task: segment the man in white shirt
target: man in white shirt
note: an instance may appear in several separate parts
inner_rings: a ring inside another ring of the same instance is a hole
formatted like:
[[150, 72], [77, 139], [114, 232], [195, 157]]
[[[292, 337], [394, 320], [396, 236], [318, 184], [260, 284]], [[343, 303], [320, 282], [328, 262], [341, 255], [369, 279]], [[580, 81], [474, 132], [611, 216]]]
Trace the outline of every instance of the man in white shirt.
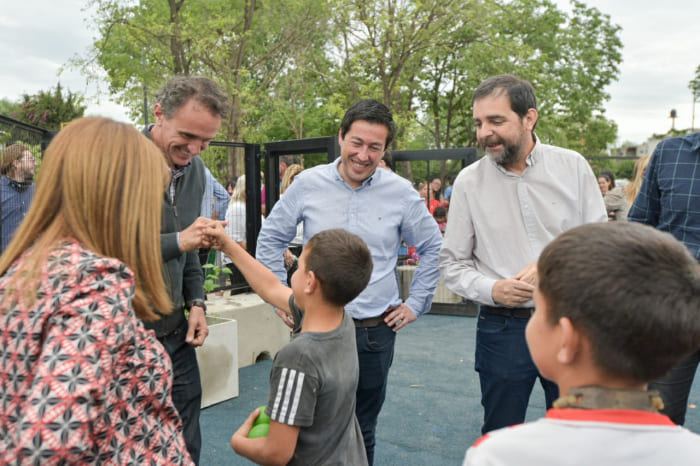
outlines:
[[480, 304], [476, 343], [475, 366], [480, 378], [484, 416], [482, 433], [523, 422], [534, 381], [539, 377], [545, 391], [547, 407], [556, 399], [558, 392], [556, 385], [540, 376], [530, 356], [525, 340], [525, 327], [534, 310], [532, 298], [537, 276], [536, 262], [542, 249], [560, 233], [584, 223], [607, 221], [607, 216], [595, 177], [587, 161], [577, 152], [540, 143], [534, 132], [538, 117], [534, 90], [528, 82], [507, 74], [486, 79], [476, 90], [472, 101], [477, 137], [487, 156], [462, 170], [455, 181], [450, 204], [450, 215], [440, 256], [440, 265], [446, 286], [455, 293]]

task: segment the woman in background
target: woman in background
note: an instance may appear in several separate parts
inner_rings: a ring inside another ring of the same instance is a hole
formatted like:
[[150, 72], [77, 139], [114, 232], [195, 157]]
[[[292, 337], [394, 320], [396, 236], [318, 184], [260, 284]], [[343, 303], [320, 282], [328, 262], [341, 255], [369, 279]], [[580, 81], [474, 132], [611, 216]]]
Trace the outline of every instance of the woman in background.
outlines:
[[132, 126], [103, 118], [81, 118], [59, 132], [47, 150], [38, 179], [35, 197], [28, 213], [0, 261], [0, 464], [133, 464], [191, 464], [181, 432], [181, 424], [171, 398], [172, 374], [171, 361], [153, 333], [145, 330], [140, 319], [154, 320], [172, 308], [161, 271], [160, 228], [162, 196], [169, 177], [162, 153]]
[[[290, 243], [288, 248], [284, 254], [284, 261], [287, 274], [287, 284], [291, 287], [291, 277], [297, 269], [297, 264], [298, 258], [301, 254], [303, 245], [303, 223], [300, 222], [297, 226], [297, 231], [295, 236]], [[292, 164], [287, 167], [281, 183], [280, 196], [287, 190], [294, 180], [297, 175], [303, 171], [303, 167], [299, 164]]]
[[600, 189], [603, 196], [606, 209], [609, 221], [626, 221], [629, 208], [623, 187], [616, 187], [613, 173], [607, 170], [605, 170], [600, 173], [598, 180]]
[[634, 165], [632, 181], [625, 186], [626, 195], [626, 199], [629, 205], [632, 205], [641, 188], [645, 173], [651, 157], [647, 155], [636, 160]]

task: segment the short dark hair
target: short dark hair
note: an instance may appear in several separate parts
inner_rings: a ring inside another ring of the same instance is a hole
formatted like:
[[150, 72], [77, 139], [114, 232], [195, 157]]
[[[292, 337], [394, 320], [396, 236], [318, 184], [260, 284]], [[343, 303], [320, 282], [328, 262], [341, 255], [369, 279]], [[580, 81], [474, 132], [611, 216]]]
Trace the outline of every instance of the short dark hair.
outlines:
[[610, 184], [610, 188], [615, 188], [615, 178], [613, 173], [609, 170], [604, 170], [600, 172], [599, 177], [599, 178], [602, 177], [606, 179]]
[[481, 83], [475, 91], [472, 100], [472, 105], [478, 100], [493, 95], [505, 95], [509, 98], [511, 110], [517, 114], [522, 120], [531, 108], [537, 110], [537, 100], [533, 86], [527, 81], [512, 75], [504, 74], [490, 77], [481, 82]]
[[[590, 339], [594, 364], [606, 374], [637, 383], [645, 383], [662, 377], [683, 357], [700, 347], [700, 266], [683, 245], [670, 235], [645, 225], [625, 222], [585, 224], [565, 232], [545, 248], [538, 261], [539, 289], [547, 303], [548, 319], [553, 325], [565, 316]], [[601, 269], [601, 258], [605, 258], [605, 266]]]
[[433, 217], [435, 218], [440, 217], [446, 217], [447, 215], [447, 210], [444, 206], [439, 206], [434, 209], [433, 213]]
[[384, 149], [388, 149], [395, 136], [396, 128], [391, 111], [385, 105], [378, 101], [373, 99], [365, 99], [359, 101], [350, 107], [345, 114], [341, 123], [340, 134], [342, 139], [355, 121], [360, 120], [383, 125], [387, 127], [388, 133]]
[[321, 286], [323, 298], [330, 303], [337, 306], [344, 306], [358, 296], [368, 284], [371, 276], [373, 264], [371, 254], [365, 242], [358, 236], [341, 229], [330, 229], [319, 232], [309, 240], [304, 249], [308, 251], [305, 264], [307, 271], [313, 271]]
[[176, 112], [192, 98], [195, 98], [198, 103], [202, 105], [213, 115], [223, 118], [227, 116], [228, 105], [226, 96], [216, 82], [209, 78], [200, 76], [177, 76], [168, 80], [159, 90], [155, 96], [155, 103], [159, 104], [167, 119], [173, 118]]

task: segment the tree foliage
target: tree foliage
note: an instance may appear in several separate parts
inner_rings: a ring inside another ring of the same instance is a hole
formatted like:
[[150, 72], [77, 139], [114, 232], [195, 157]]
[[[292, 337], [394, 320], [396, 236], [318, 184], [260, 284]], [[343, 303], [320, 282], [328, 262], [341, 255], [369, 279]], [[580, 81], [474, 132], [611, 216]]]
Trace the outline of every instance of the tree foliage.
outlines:
[[42, 90], [32, 95], [24, 93], [18, 102], [12, 102], [6, 99], [0, 102], [0, 112], [8, 115], [18, 120], [49, 130], [59, 130], [62, 123], [66, 123], [83, 116], [86, 109], [83, 96], [69, 90], [65, 91], [59, 82], [56, 87], [46, 91]]
[[695, 71], [695, 75], [689, 83], [689, 88], [693, 95], [694, 103], [700, 98], [700, 66], [699, 64]]
[[[204, 74], [217, 80], [231, 97], [232, 108], [219, 137], [232, 141], [259, 142], [336, 134], [344, 110], [359, 98], [376, 98], [391, 108], [399, 125], [396, 148], [445, 148], [475, 145], [475, 135], [471, 115], [471, 96], [478, 83], [492, 74], [511, 73], [532, 81], [539, 99], [538, 134], [543, 141], [576, 149], [589, 156], [601, 153], [616, 137], [616, 125], [605, 117], [606, 86], [617, 78], [621, 54], [619, 29], [606, 14], [573, 0], [571, 14], [561, 11], [549, 0], [297, 0], [263, 2], [256, 0], [140, 0], [89, 0], [98, 34], [91, 52], [72, 61], [94, 79], [105, 69], [110, 92], [136, 116], [140, 116], [145, 83], [149, 97], [172, 74]], [[228, 177], [242, 173], [241, 156], [229, 151], [219, 154]], [[454, 174], [459, 167], [443, 162], [438, 165], [443, 179]], [[401, 170], [412, 179], [410, 165]]]

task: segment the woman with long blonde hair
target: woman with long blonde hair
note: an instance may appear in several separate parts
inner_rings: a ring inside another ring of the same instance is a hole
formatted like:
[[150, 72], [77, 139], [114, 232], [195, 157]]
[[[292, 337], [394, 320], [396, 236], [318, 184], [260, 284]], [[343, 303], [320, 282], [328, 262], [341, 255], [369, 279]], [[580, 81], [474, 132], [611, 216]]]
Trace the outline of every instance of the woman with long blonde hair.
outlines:
[[83, 118], [72, 122], [53, 139], [43, 160], [32, 205], [0, 261], [0, 377], [4, 399], [0, 409], [0, 464], [26, 463], [41, 457], [41, 462], [73, 464], [110, 462], [125, 465], [139, 458], [138, 463], [171, 464], [190, 464], [176, 409], [171, 401], [172, 369], [168, 355], [152, 333], [146, 331], [140, 319], [153, 320], [172, 309], [161, 271], [160, 224], [163, 191], [169, 175], [161, 151], [131, 126], [104, 118]]
[[625, 186], [626, 195], [626, 199], [629, 205], [631, 206], [639, 193], [648, 164], [649, 164], [650, 156], [646, 155], [636, 160], [634, 165], [632, 181]]

